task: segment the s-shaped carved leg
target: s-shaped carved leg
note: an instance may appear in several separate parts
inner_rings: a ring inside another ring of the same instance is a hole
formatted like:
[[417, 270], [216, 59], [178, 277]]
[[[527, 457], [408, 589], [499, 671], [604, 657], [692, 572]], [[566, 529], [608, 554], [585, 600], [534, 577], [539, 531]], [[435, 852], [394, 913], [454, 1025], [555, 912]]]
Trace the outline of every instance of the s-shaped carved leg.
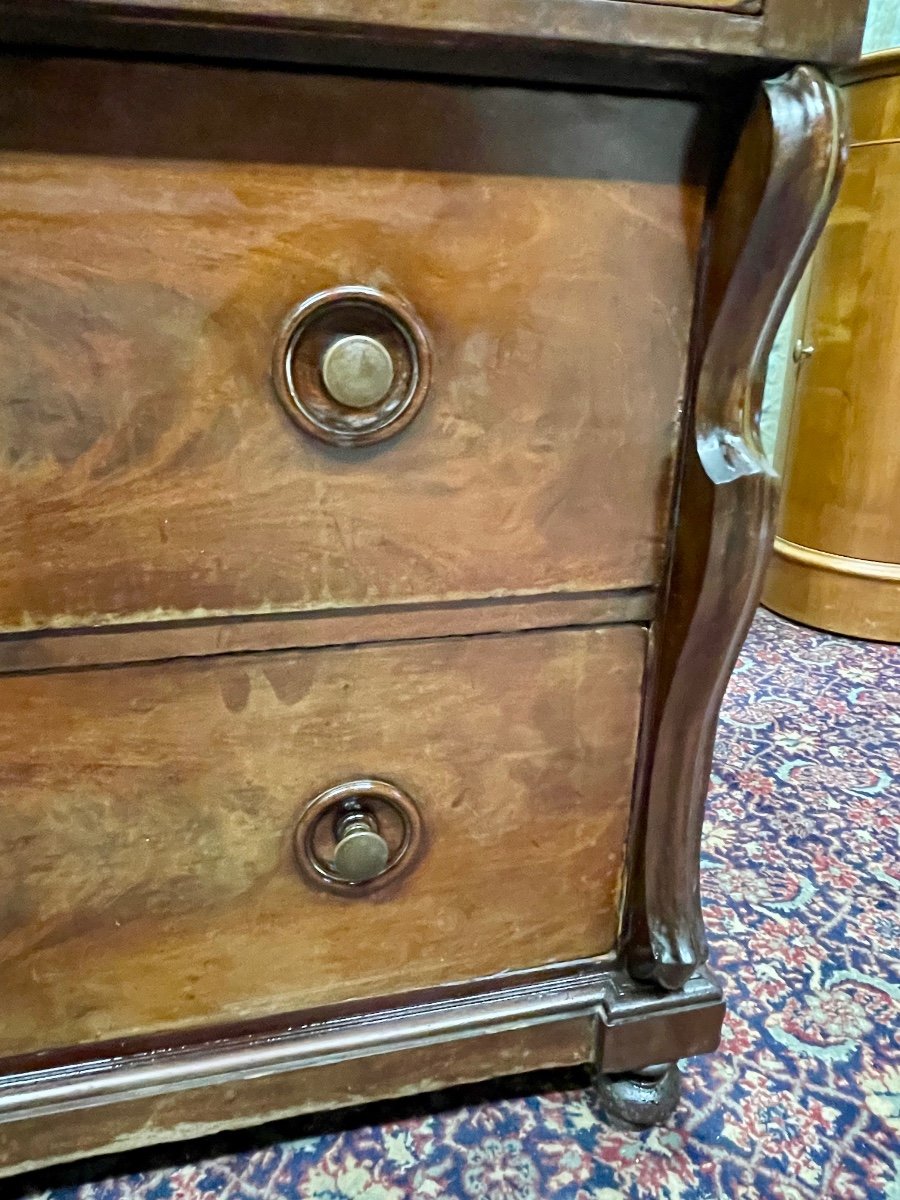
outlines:
[[833, 85], [815, 69], [803, 66], [765, 85], [741, 137], [708, 222], [705, 293], [693, 344], [700, 350], [670, 571], [652, 638], [649, 688], [642, 732], [642, 771], [637, 782], [620, 940], [620, 955], [632, 977], [677, 990], [708, 957], [699, 899], [700, 836], [717, 720], [723, 694], [758, 601], [772, 539], [778, 485], [760, 444], [759, 419], [766, 362], [778, 325], [834, 201], [846, 153], [840, 97]]

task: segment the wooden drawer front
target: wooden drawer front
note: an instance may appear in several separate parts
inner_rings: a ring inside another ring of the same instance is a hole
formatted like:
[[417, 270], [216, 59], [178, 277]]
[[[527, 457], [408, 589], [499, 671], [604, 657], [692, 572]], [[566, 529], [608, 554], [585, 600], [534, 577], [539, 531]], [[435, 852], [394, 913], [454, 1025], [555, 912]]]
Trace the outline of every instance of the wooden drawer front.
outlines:
[[[5, 678], [0, 684], [0, 992], [3, 996], [2, 1054], [213, 1022], [227, 1022], [608, 952], [612, 946], [635, 747], [645, 635], [640, 627], [623, 627], [453, 639]], [[367, 775], [381, 776], [406, 790], [420, 806], [425, 833], [423, 855], [406, 879], [368, 897], [327, 894], [304, 883], [294, 862], [293, 831], [307, 800], [334, 783]]]
[[[679, 100], [306, 76], [215, 68], [54, 62], [4, 67], [0, 159], [0, 234], [3, 240], [0, 405], [0, 627], [7, 630], [646, 586], [660, 578], [704, 188], [684, 178], [699, 109]], [[280, 323], [295, 302], [337, 284], [373, 286], [402, 299], [421, 317], [433, 349], [432, 384], [421, 411], [404, 431], [374, 447], [342, 449], [320, 444], [293, 423], [274, 395], [269, 366]]]

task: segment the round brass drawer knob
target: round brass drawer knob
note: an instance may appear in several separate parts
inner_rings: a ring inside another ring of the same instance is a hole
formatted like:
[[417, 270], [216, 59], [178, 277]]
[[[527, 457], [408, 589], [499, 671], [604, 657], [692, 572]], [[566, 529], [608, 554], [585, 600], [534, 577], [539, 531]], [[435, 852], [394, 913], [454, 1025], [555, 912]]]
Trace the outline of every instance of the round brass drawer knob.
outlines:
[[395, 372], [391, 355], [379, 341], [366, 335], [347, 335], [332, 343], [323, 356], [321, 370], [324, 384], [330, 396], [345, 407], [360, 409], [370, 407], [382, 401], [389, 393], [393, 385]]
[[390, 855], [390, 846], [378, 831], [376, 819], [366, 811], [348, 813], [339, 817], [336, 829], [337, 840], [333, 855], [332, 863], [335, 873], [343, 880], [353, 883], [363, 883], [378, 876], [386, 869]]
[[375, 778], [360, 778], [338, 784], [318, 794], [304, 805], [294, 832], [294, 850], [297, 867], [307, 883], [319, 889], [348, 895], [365, 895], [403, 877], [416, 863], [423, 848], [422, 822], [417, 805], [406, 792], [386, 780]]
[[424, 403], [431, 377], [431, 349], [423, 324], [412, 308], [398, 297], [367, 286], [339, 286], [309, 296], [286, 313], [274, 342], [271, 381], [289, 417], [306, 433], [319, 440], [342, 447], [366, 446], [396, 435], [412, 421]]

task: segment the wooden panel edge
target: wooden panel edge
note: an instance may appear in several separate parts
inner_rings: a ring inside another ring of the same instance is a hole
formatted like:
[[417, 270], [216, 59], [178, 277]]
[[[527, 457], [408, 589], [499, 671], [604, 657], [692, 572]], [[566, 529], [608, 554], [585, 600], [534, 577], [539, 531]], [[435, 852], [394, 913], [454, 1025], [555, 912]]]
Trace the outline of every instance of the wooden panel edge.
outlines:
[[155, 8], [145, 0], [45, 0], [27, 5], [0, 0], [0, 18], [6, 42], [222, 57], [238, 57], [347, 66], [449, 71], [454, 74], [528, 76], [567, 82], [587, 70], [597, 82], [598, 54], [607, 56], [603, 69], [616, 69], [616, 58], [623, 50], [646, 55], [645, 66], [669, 60], [677, 75], [686, 51], [731, 60], [731, 70], [754, 60], [760, 65], [804, 61], [847, 65], [859, 57], [867, 0], [819, 0], [814, 20], [810, 18], [808, 0], [652, 0], [640, 4], [617, 0], [556, 0], [549, 23], [547, 7], [533, 0], [461, 0], [450, 9], [394, 0], [382, 6], [378, 21], [362, 22], [351, 0], [334, 0], [323, 15], [322, 4], [297, 0], [289, 9], [277, 0], [261, 0], [241, 7], [218, 0], [180, 0]]
[[543, 630], [568, 627], [644, 623], [654, 618], [655, 592], [651, 587], [624, 591], [565, 596], [549, 595], [414, 605], [238, 618], [11, 634], [0, 638], [0, 674], [126, 664], [257, 651], [305, 649], [440, 637]]
[[422, 1044], [402, 1049], [387, 1048], [367, 1057], [350, 1057], [315, 1066], [301, 1066], [273, 1077], [248, 1075], [237, 1085], [202, 1081], [192, 1088], [153, 1096], [141, 1095], [89, 1108], [72, 1109], [59, 1115], [29, 1115], [0, 1125], [0, 1178], [98, 1154], [119, 1153], [147, 1146], [182, 1141], [329, 1110], [339, 1110], [381, 1100], [396, 1099], [539, 1069], [578, 1066], [590, 1057], [593, 1031], [589, 1016], [583, 1015], [507, 1030], [494, 1030], [452, 1043], [452, 1055], [444, 1043]]
[[900, 74], [900, 47], [893, 47], [864, 55], [855, 63], [836, 72], [834, 77], [835, 83], [844, 88], [858, 84]]
[[842, 635], [900, 644], [900, 581], [825, 569], [817, 563], [795, 559], [776, 552], [770, 564], [761, 602], [772, 611], [796, 622]]
[[479, 990], [437, 989], [424, 1000], [395, 998], [395, 1007], [335, 1016], [276, 1034], [258, 1031], [230, 1041], [215, 1039], [186, 1049], [108, 1058], [0, 1076], [0, 1176], [81, 1155], [188, 1137], [307, 1112], [446, 1087], [502, 1074], [595, 1062], [607, 1071], [642, 1067], [665, 1046], [667, 1056], [682, 1057], [715, 1049], [722, 1020], [722, 993], [718, 982], [706, 971], [697, 972], [675, 996], [634, 982], [616, 965], [595, 962], [562, 964], [535, 972], [483, 981]]
[[[353, 0], [335, 0], [326, 15], [313, 0], [297, 0], [290, 9], [274, 0], [261, 0], [242, 9], [213, 0], [201, 5], [179, 0], [155, 11], [149, 3], [132, 0], [44, 0], [24, 6], [11, 0], [0, 0], [0, 20], [7, 43], [59, 46], [262, 59], [347, 66], [449, 71], [455, 74], [506, 74], [520, 78], [531, 69], [544, 78], [560, 78], [552, 63], [539, 64], [547, 55], [596, 56], [597, 52], [641, 51], [674, 57], [701, 47], [711, 55], [762, 58], [763, 18], [755, 12], [668, 3], [624, 3], [620, 0], [556, 0], [550, 23], [546, 6], [534, 0], [507, 0], [499, 9], [496, 0], [463, 0], [450, 9], [392, 0], [382, 6], [378, 20], [362, 21]], [[533, 48], [536, 52], [532, 67], [522, 59]], [[795, 45], [795, 58], [804, 49]]]
[[789, 59], [827, 66], [851, 63], [858, 59], [861, 49], [868, 0], [819, 0], [812, 14], [808, 0], [769, 0], [762, 23], [761, 49], [773, 58]]
[[784, 558], [813, 568], [838, 574], [879, 581], [900, 584], [900, 564], [858, 558], [832, 553], [798, 544], [783, 538], [775, 536], [773, 549], [775, 554]]
[[[187, 1046], [129, 1053], [125, 1041], [116, 1055], [103, 1050], [98, 1058], [0, 1074], [0, 1124], [40, 1115], [47, 1116], [134, 1098], [277, 1075], [352, 1058], [359, 1058], [559, 1021], [596, 1016], [605, 1028], [607, 1043], [619, 1025], [721, 1002], [722, 992], [717, 980], [705, 969], [698, 970], [675, 995], [633, 980], [617, 966], [596, 960], [583, 965], [564, 963], [538, 971], [518, 972], [512, 983], [501, 975], [467, 988], [449, 986], [392, 998], [388, 1006], [377, 1001], [353, 1011], [319, 1010], [318, 1016], [275, 1032], [269, 1023], [228, 1039], [209, 1031], [208, 1040]], [[646, 1065], [646, 1050], [637, 1049], [625, 1064], [621, 1050], [615, 1052], [622, 1069]], [[683, 1048], [675, 1046], [671, 1054], [680, 1056]]]
[[270, 1028], [227, 1039], [216, 1038], [187, 1047], [113, 1056], [0, 1076], [0, 1125], [27, 1116], [54, 1116], [72, 1110], [220, 1084], [235, 1085], [248, 1078], [271, 1077], [303, 1069], [323, 1066], [348, 1058], [363, 1058], [568, 1019], [588, 1017], [604, 1004], [610, 985], [610, 968], [575, 971], [567, 964], [509, 985], [501, 976], [470, 989], [434, 989], [422, 1000], [415, 994], [394, 998], [390, 1008], [376, 1003], [330, 1017], [324, 1014], [276, 1033]]
[[748, 15], [760, 15], [764, 10], [764, 5], [761, 0], [632, 0], [632, 2], [654, 4], [670, 7], [693, 9], [709, 9], [718, 12], [730, 12]]
[[671, 1060], [712, 1052], [718, 1046], [725, 1009], [721, 983], [707, 968], [701, 968], [688, 978], [677, 994], [642, 988], [625, 974], [611, 976], [606, 1002], [598, 1024], [597, 1069], [604, 1073], [628, 1072]]

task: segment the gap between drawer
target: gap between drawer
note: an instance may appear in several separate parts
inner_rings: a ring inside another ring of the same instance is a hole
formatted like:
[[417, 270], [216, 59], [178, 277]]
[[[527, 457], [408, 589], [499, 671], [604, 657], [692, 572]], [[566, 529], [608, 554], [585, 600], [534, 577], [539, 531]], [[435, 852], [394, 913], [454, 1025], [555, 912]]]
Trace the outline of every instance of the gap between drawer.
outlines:
[[649, 622], [655, 614], [656, 589], [644, 587], [603, 592], [538, 595], [340, 610], [91, 628], [37, 631], [0, 637], [0, 674], [126, 664], [259, 651], [317, 648], [440, 637]]

